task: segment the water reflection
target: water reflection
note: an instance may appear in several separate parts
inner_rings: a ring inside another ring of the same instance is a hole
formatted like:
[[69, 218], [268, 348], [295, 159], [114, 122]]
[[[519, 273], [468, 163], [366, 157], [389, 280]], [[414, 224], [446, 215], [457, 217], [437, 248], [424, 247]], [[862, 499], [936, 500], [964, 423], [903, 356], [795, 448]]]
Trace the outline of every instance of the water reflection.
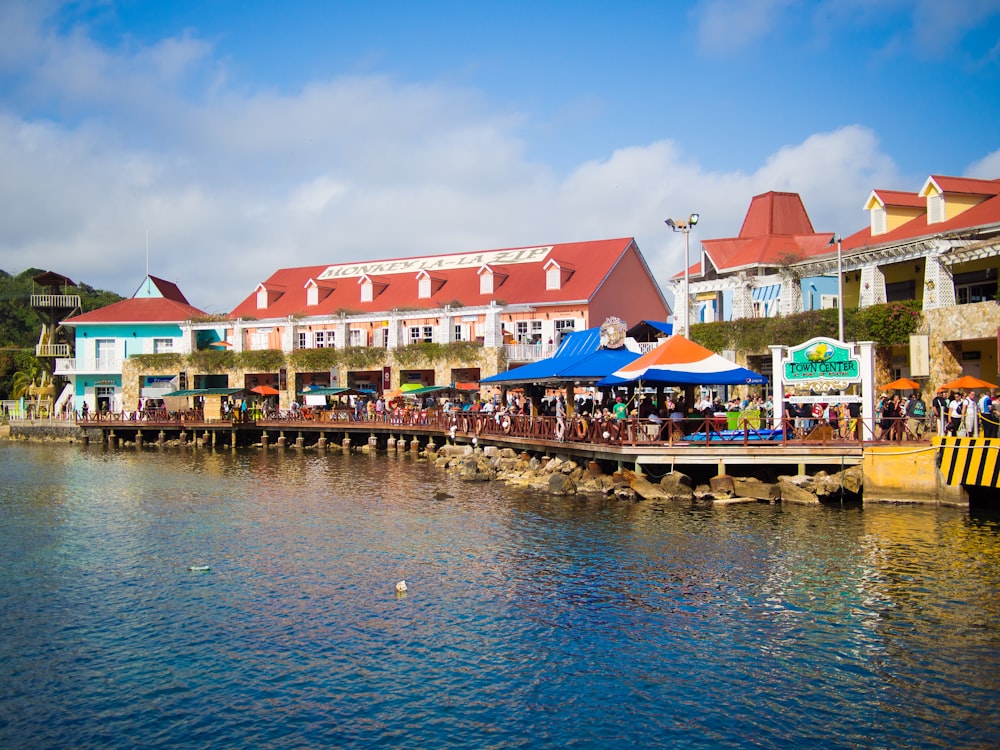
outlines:
[[[809, 745], [938, 747], [996, 745], [1000, 729], [985, 707], [1000, 699], [997, 610], [999, 541], [997, 518], [947, 509], [894, 507], [843, 508], [626, 502], [596, 497], [561, 498], [451, 479], [409, 455], [389, 458], [316, 453], [151, 449], [141, 452], [11, 445], [0, 448], [4, 485], [0, 490], [0, 560], [9, 574], [0, 580], [0, 666], [10, 678], [0, 692], [0, 746], [132, 746], [137, 744], [249, 746], [605, 746], [612, 744], [744, 747]], [[403, 578], [410, 591], [397, 598], [393, 586]], [[211, 565], [207, 574], [188, 571], [195, 564]]]

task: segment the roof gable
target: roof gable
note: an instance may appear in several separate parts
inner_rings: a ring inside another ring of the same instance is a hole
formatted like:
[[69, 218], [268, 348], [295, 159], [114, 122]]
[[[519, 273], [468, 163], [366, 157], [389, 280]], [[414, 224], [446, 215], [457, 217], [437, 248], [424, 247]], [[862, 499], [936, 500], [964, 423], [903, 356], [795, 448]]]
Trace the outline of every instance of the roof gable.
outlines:
[[[283, 317], [294, 314], [324, 315], [347, 309], [360, 314], [381, 312], [396, 308], [431, 309], [450, 304], [478, 306], [497, 301], [506, 304], [553, 304], [590, 301], [617, 263], [634, 243], [632, 238], [613, 239], [433, 256], [423, 256], [323, 266], [279, 269], [257, 288], [284, 289], [284, 294], [269, 301], [266, 311], [268, 317]], [[343, 279], [329, 295], [318, 304], [307, 307], [305, 284], [310, 278], [322, 283]], [[557, 289], [547, 289], [544, 263], [556, 257], [563, 274], [572, 269]], [[234, 317], [260, 316], [252, 293], [231, 312]], [[357, 285], [366, 276], [382, 288], [370, 301], [361, 299]], [[417, 274], [427, 272], [433, 291], [429, 297], [421, 297]], [[493, 287], [480, 285], [482, 276], [495, 276]]]
[[752, 199], [739, 234], [742, 239], [772, 235], [807, 235], [815, 233], [800, 196], [796, 193], [778, 192], [773, 191], [756, 196]]

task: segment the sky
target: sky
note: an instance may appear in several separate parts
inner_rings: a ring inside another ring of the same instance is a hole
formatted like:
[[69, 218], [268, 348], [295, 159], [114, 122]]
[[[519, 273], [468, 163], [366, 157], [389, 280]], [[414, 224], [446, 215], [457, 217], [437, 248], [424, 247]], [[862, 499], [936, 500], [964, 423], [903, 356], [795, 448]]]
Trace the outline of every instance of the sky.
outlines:
[[737, 236], [751, 197], [771, 190], [799, 192], [816, 230], [849, 235], [868, 224], [863, 204], [873, 189], [918, 190], [930, 174], [1000, 179], [1000, 0], [701, 0], [697, 2], [560, 0], [455, 1], [225, 0], [0, 0], [0, 269], [15, 274], [33, 266], [130, 297], [148, 273], [177, 283], [193, 305], [211, 313], [227, 313], [278, 268], [633, 237], [670, 300], [668, 278], [684, 268], [684, 241], [663, 222], [698, 212], [702, 220], [690, 236], [693, 261], [699, 240]]

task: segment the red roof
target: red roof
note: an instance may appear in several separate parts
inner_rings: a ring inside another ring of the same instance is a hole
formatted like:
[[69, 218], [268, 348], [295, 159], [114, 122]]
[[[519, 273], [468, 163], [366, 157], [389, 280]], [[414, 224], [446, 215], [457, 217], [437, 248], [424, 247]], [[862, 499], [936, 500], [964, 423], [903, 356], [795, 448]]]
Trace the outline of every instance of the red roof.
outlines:
[[182, 322], [193, 317], [203, 316], [207, 313], [184, 302], [163, 298], [131, 298], [64, 320], [66, 325], [117, 323], [165, 323]]
[[[771, 192], [753, 197], [738, 237], [705, 240], [701, 243], [707, 260], [720, 272], [730, 272], [744, 268], [781, 265], [791, 259], [802, 259], [826, 252], [832, 232], [816, 233], [798, 193]], [[693, 266], [690, 270], [691, 274], [701, 274], [703, 269]], [[682, 271], [673, 278], [684, 276]]]
[[[284, 290], [281, 295], [271, 294], [267, 308], [258, 308], [256, 289], [231, 311], [232, 317], [284, 317], [290, 315], [322, 316], [345, 311], [358, 314], [383, 312], [394, 309], [429, 309], [451, 304], [471, 307], [489, 304], [492, 299], [507, 304], [564, 304], [590, 301], [618, 262], [634, 243], [632, 238], [614, 239], [431, 256], [425, 256], [279, 269], [257, 287], [272, 291]], [[546, 290], [546, 274], [543, 265], [554, 259], [562, 269], [560, 290]], [[306, 285], [312, 279], [333, 290], [315, 305], [308, 305]], [[480, 294], [480, 274], [488, 268], [495, 273], [495, 286], [492, 294]], [[419, 278], [425, 270], [434, 281], [430, 298], [419, 297]], [[373, 300], [362, 303], [360, 282], [364, 277], [373, 280]]]
[[[844, 239], [843, 250], [852, 250], [930, 238], [947, 233], [1000, 224], [1000, 180], [983, 180], [937, 176], [930, 176], [931, 180], [944, 192], [987, 196], [984, 200], [943, 222], [928, 224], [926, 212], [885, 233], [873, 236], [870, 225]], [[921, 204], [926, 205], [926, 199], [920, 198]], [[877, 191], [881, 196], [884, 191]]]
[[927, 182], [934, 182], [943, 193], [951, 193], [981, 195], [1000, 195], [1000, 180], [988, 180], [937, 175], [931, 175]]
[[877, 189], [873, 191], [873, 195], [877, 196], [884, 206], [889, 206], [926, 209], [926, 199], [912, 192]]

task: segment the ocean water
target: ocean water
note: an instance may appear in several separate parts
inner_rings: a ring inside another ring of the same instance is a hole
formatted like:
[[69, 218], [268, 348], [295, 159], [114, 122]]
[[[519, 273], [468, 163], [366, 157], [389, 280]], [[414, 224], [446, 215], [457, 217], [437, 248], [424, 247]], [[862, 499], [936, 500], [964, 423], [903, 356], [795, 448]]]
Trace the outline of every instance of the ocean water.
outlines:
[[491, 484], [463, 484], [412, 458], [269, 451], [217, 452], [187, 448], [129, 450], [8, 443], [0, 452], [0, 748], [535, 748], [678, 747], [983, 748], [1000, 746], [1000, 515], [914, 506], [834, 507], [628, 502], [595, 497], [557, 498]]

